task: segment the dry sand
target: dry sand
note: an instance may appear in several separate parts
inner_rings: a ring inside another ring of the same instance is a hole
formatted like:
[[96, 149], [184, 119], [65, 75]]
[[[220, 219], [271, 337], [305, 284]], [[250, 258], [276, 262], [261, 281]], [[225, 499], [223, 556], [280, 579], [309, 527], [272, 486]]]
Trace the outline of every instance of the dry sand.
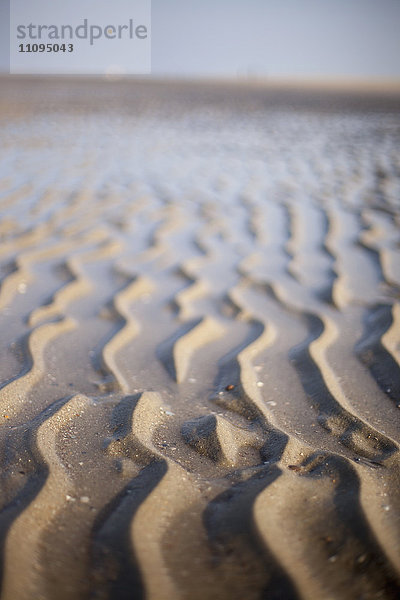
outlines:
[[0, 311], [1, 600], [143, 599], [156, 600], [251, 600], [256, 599], [359, 600], [399, 598], [400, 587], [400, 491], [399, 480], [400, 404], [400, 101], [395, 94], [323, 92], [247, 86], [141, 81], [125, 82], [3, 78], [0, 82], [0, 266], [1, 270]]

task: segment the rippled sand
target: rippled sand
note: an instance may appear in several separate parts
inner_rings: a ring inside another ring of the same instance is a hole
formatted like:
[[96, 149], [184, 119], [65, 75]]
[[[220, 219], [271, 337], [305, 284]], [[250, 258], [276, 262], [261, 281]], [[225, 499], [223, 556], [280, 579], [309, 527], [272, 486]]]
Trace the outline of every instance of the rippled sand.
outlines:
[[394, 95], [307, 91], [239, 85], [3, 78], [0, 82], [0, 331], [0, 408], [2, 600], [62, 600], [93, 599], [205, 600], [302, 599], [315, 600], [396, 599], [400, 590], [400, 488], [399, 483], [400, 394], [400, 100]]

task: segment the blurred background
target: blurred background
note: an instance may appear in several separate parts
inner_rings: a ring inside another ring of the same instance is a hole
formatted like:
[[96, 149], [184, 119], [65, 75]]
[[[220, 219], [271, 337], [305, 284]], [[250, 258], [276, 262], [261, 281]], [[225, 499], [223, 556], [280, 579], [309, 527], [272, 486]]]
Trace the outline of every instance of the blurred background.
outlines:
[[[400, 80], [400, 0], [152, 0], [152, 77], [207, 77], [287, 79], [321, 79]], [[8, 71], [8, 0], [0, 0], [0, 71]]]

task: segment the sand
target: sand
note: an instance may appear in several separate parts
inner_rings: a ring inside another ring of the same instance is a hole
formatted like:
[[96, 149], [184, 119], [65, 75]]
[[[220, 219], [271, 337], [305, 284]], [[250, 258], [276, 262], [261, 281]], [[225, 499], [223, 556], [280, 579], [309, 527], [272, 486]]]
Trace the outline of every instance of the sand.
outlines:
[[0, 82], [0, 312], [1, 600], [147, 599], [152, 600], [251, 600], [255, 599], [360, 600], [398, 598], [400, 587], [400, 488], [399, 483], [400, 394], [400, 101], [394, 92], [297, 89], [226, 83], [3, 78]]

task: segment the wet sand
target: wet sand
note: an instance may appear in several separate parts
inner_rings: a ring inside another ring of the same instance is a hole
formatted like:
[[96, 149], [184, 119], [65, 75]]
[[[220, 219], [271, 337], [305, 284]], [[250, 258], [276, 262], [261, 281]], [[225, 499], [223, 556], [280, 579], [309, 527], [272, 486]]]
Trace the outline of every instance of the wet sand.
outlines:
[[400, 587], [400, 96], [390, 92], [296, 89], [235, 84], [2, 78], [0, 82], [0, 448], [2, 485], [0, 491], [1, 600], [147, 599], [152, 600], [251, 600], [256, 599], [361, 600], [398, 598]]

